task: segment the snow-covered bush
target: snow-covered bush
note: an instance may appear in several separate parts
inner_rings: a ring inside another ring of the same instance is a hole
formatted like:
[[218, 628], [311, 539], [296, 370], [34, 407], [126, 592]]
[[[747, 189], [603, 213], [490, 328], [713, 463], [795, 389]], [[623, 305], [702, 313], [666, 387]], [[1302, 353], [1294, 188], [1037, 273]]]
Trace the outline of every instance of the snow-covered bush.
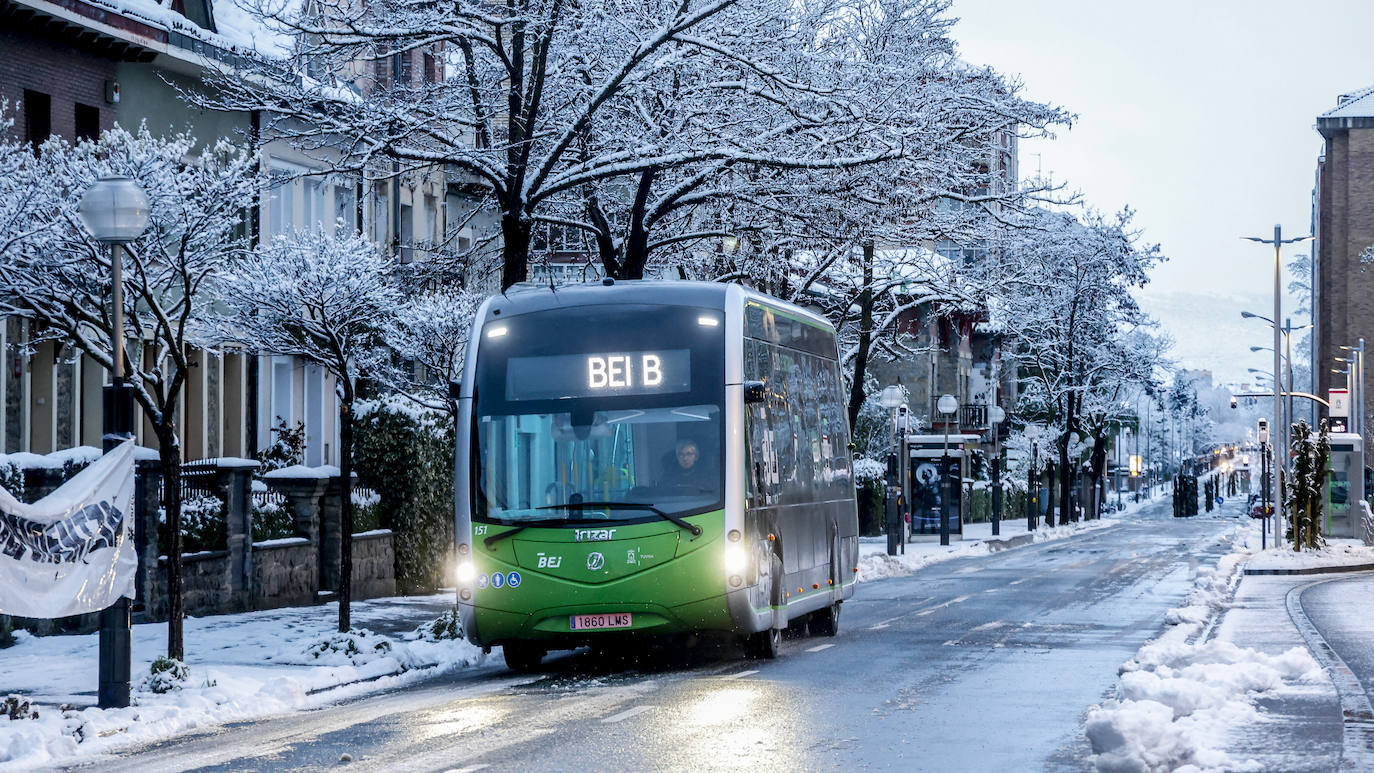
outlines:
[[464, 634], [458, 610], [454, 608], [445, 612], [435, 619], [425, 623], [416, 628], [415, 632], [416, 638], [426, 641], [440, 641], [462, 639]]
[[[183, 553], [189, 553], [224, 549], [226, 542], [226, 529], [223, 502], [214, 495], [202, 493], [192, 493], [184, 498], [182, 505], [181, 531], [183, 542]], [[159, 528], [161, 540], [161, 550], [166, 551], [167, 539], [166, 511], [159, 508]]]
[[10, 493], [17, 499], [22, 501], [25, 489], [25, 482], [23, 469], [13, 462], [6, 460], [0, 467], [0, 486]]
[[[270, 500], [260, 503], [255, 495], [252, 505], [252, 536], [255, 541], [261, 541], [287, 538], [295, 536], [294, 518], [289, 503]], [[259, 481], [254, 481], [254, 486], [266, 486]]]
[[9, 694], [0, 703], [0, 717], [5, 717], [11, 721], [30, 719], [37, 719], [39, 715], [37, 711], [32, 709], [29, 701], [19, 694]]
[[308, 662], [312, 660], [328, 665], [361, 665], [380, 656], [389, 655], [393, 649], [390, 640], [364, 629], [353, 629], [346, 633], [336, 632], [309, 645], [304, 652]]
[[853, 474], [857, 484], [865, 484], [882, 481], [886, 477], [887, 468], [885, 464], [876, 460], [865, 458], [858, 458], [853, 461]]
[[151, 663], [149, 673], [142, 682], [142, 690], [160, 694], [182, 689], [187, 683], [189, 679], [189, 667], [182, 661], [164, 656], [160, 656]]
[[271, 429], [273, 440], [268, 447], [259, 452], [257, 459], [260, 464], [258, 470], [259, 474], [303, 463], [306, 444], [305, 429], [302, 422], [297, 422], [294, 427], [289, 427], [283, 418], [277, 417], [277, 424]]

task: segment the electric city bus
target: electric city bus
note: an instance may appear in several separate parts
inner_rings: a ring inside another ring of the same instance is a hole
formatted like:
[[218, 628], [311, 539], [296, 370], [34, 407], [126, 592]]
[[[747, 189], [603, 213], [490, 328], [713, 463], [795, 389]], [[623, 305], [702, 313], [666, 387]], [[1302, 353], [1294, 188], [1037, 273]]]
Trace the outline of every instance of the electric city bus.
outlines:
[[806, 625], [816, 636], [836, 633], [841, 602], [853, 594], [858, 553], [858, 528], [846, 413], [834, 331], [822, 316], [733, 284], [603, 280], [601, 284], [548, 288], [519, 288], [489, 299], [477, 313], [460, 388], [455, 490], [460, 616], [468, 639], [482, 647], [501, 646], [511, 669], [533, 670], [549, 650], [602, 645], [632, 637], [714, 631], [741, 638], [751, 657], [776, 658], [784, 627]]

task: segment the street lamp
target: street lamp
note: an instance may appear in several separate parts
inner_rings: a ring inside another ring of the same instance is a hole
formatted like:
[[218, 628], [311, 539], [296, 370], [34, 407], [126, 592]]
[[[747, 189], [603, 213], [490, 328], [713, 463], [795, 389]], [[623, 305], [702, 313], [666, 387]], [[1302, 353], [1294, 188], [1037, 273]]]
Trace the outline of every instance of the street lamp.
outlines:
[[1354, 357], [1353, 372], [1353, 392], [1349, 394], [1351, 413], [1354, 417], [1350, 424], [1349, 431], [1361, 436], [1361, 442], [1364, 443], [1364, 382], [1363, 367], [1364, 339], [1360, 338], [1356, 346], [1339, 345], [1340, 349], [1351, 352]]
[[[1274, 245], [1274, 279], [1273, 283], [1274, 301], [1273, 319], [1268, 320], [1273, 328], [1274, 372], [1276, 382], [1282, 382], [1280, 355], [1281, 350], [1280, 331], [1278, 320], [1282, 318], [1282, 302], [1281, 280], [1282, 270], [1281, 249], [1283, 245], [1312, 239], [1312, 235], [1283, 239], [1280, 225], [1275, 224], [1272, 239], [1267, 239], [1260, 237], [1241, 237], [1252, 242]], [[1275, 544], [1279, 543], [1281, 533], [1283, 504], [1282, 499], [1282, 482], [1280, 474], [1276, 474], [1274, 505], [1275, 519], [1274, 526]], [[1275, 394], [1275, 420], [1281, 425], [1275, 428], [1280, 440], [1284, 440], [1286, 453], [1286, 433], [1283, 414], [1282, 383], [1276, 383]], [[1276, 464], [1276, 473], [1279, 473], [1280, 465]], [[1274, 461], [1279, 462], [1279, 457], [1276, 453]], [[1290, 381], [1289, 390], [1293, 387]]]
[[[79, 205], [79, 215], [86, 228], [97, 241], [110, 246], [112, 323], [110, 340], [112, 369], [111, 385], [106, 390], [102, 446], [107, 453], [132, 435], [132, 398], [125, 381], [124, 361], [122, 263], [125, 244], [138, 238], [147, 227], [150, 213], [149, 200], [133, 179], [120, 176], [101, 177], [84, 194]], [[101, 612], [101, 626], [99, 634], [99, 664], [98, 705], [102, 708], [121, 708], [130, 706], [131, 643], [129, 598], [122, 597]]]
[[957, 412], [959, 406], [957, 398], [949, 394], [943, 394], [937, 402], [937, 409], [939, 413], [946, 417], [942, 423], [944, 435], [944, 448], [942, 462], [942, 476], [940, 541], [940, 545], [949, 545], [950, 541], [948, 507], [948, 503], [950, 488], [949, 484], [948, 427], [948, 417]]

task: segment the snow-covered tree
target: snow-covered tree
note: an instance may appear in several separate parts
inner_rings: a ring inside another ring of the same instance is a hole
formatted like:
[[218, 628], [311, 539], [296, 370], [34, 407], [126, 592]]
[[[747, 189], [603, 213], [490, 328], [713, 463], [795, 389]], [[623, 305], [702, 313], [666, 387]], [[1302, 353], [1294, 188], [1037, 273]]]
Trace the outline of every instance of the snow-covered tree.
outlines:
[[256, 158], [225, 140], [200, 148], [194, 138], [184, 134], [165, 139], [115, 128], [95, 140], [72, 144], [58, 137], [50, 138], [27, 163], [23, 209], [29, 221], [47, 224], [40, 230], [31, 230], [8, 249], [0, 266], [0, 312], [32, 320], [33, 344], [49, 340], [72, 346], [110, 372], [113, 368], [110, 250], [94, 240], [81, 223], [77, 210], [82, 195], [100, 176], [119, 175], [134, 178], [151, 203], [150, 225], [141, 238], [128, 244], [123, 251], [124, 345], [120, 354], [135, 399], [157, 439], [164, 483], [164, 506], [168, 527], [168, 657], [183, 659], [182, 619], [180, 446], [175, 408], [181, 399], [204, 329], [206, 282], [247, 247], [243, 218], [261, 190]]
[[[1167, 365], [1166, 354], [1171, 345], [1169, 340], [1139, 326], [1109, 335], [1097, 353], [1099, 367], [1091, 369], [1079, 406], [1081, 432], [1093, 441], [1089, 455], [1088, 470], [1092, 492], [1100, 492], [1105, 475], [1109, 441], [1114, 431], [1119, 438], [1123, 426], [1130, 425], [1136, 433], [1141, 432], [1140, 419], [1135, 413], [1133, 398], [1140, 392], [1156, 388], [1158, 379]], [[1090, 512], [1098, 513], [1100, 502], [1090, 502]]]
[[338, 629], [343, 633], [350, 629], [353, 518], [352, 479], [353, 413], [359, 379], [380, 374], [389, 364], [390, 353], [384, 346], [384, 335], [397, 308], [403, 304], [404, 294], [394, 281], [399, 266], [359, 234], [328, 235], [318, 230], [279, 237], [242, 260], [216, 284], [226, 310], [218, 325], [222, 340], [240, 343], [265, 353], [294, 356], [319, 364], [334, 377], [339, 405], [339, 423], [341, 492], [341, 544]]
[[1139, 383], [1130, 354], [1122, 349], [1122, 332], [1144, 327], [1147, 323], [1131, 292], [1146, 283], [1148, 269], [1161, 258], [1157, 247], [1138, 245], [1138, 234], [1131, 230], [1129, 210], [1109, 219], [1090, 212], [1079, 218], [1065, 212], [1042, 211], [1029, 215], [1022, 227], [1009, 232], [996, 246], [997, 255], [1023, 271], [1009, 293], [1000, 299], [1019, 361], [1020, 401], [1017, 412], [1053, 428], [1058, 457], [1061, 518], [1073, 518], [1070, 495], [1079, 460], [1072, 447], [1088, 436], [1084, 424], [1084, 405], [1121, 380]]
[[445, 411], [456, 422], [455, 406], [449, 395], [449, 383], [461, 380], [466, 350], [474, 317], [483, 298], [481, 294], [461, 289], [441, 289], [418, 297], [398, 309], [386, 334], [386, 341], [405, 362], [389, 373], [388, 384], [410, 399], [427, 408]]

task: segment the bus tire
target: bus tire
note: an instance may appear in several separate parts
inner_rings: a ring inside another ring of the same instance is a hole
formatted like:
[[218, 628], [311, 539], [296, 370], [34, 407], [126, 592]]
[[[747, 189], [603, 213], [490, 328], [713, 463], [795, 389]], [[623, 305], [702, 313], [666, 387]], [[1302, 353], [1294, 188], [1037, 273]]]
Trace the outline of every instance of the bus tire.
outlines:
[[531, 672], [537, 669], [546, 653], [544, 649], [527, 642], [511, 641], [503, 645], [503, 653], [505, 662], [511, 670], [522, 673]]
[[775, 659], [778, 655], [780, 650], [782, 635], [781, 629], [771, 627], [762, 631], [749, 635], [745, 641], [746, 654], [753, 659]]
[[836, 602], [826, 608], [812, 613], [808, 620], [808, 631], [813, 636], [835, 636], [838, 632], [838, 622], [841, 604]]

